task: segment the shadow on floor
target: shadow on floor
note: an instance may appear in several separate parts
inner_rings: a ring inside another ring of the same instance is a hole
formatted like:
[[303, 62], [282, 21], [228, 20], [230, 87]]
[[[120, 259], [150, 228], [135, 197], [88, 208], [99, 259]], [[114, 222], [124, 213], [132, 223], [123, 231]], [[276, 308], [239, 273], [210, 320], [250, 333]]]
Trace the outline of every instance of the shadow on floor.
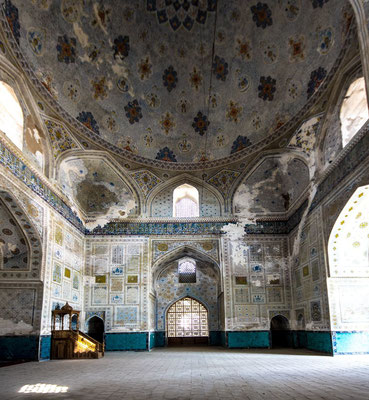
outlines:
[[31, 362], [31, 360], [17, 360], [5, 361], [1, 361], [0, 359], [0, 368], [18, 364], [26, 363], [27, 362]]

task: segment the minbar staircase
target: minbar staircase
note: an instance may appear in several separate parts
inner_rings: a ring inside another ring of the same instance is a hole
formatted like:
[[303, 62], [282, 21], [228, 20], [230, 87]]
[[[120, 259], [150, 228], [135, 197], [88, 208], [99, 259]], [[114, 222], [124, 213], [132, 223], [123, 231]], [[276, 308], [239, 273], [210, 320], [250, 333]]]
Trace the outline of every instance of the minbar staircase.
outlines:
[[104, 357], [104, 345], [79, 330], [52, 330], [51, 359], [94, 359]]

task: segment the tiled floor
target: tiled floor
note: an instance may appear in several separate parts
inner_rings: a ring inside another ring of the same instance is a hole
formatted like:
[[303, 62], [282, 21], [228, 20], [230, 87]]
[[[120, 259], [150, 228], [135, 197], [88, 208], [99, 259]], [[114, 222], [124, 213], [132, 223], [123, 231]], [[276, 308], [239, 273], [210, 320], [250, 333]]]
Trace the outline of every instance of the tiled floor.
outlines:
[[[332, 357], [299, 351], [288, 350], [284, 351], [272, 350], [230, 350], [211, 347], [207, 348], [179, 348], [157, 349], [150, 352], [121, 352], [109, 353], [101, 360], [67, 360], [14, 365], [0, 369], [0, 399], [115, 399], [189, 399], [193, 400], [216, 399], [263, 399], [267, 400], [282, 399], [325, 399], [329, 400], [342, 399], [369, 399], [369, 356], [346, 356]], [[24, 386], [42, 384], [44, 386]]]

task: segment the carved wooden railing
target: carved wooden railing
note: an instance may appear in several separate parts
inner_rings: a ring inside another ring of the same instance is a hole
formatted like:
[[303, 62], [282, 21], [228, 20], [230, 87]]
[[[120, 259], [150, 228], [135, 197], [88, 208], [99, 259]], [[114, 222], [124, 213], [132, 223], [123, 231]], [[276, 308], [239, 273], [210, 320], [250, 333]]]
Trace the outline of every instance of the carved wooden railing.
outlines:
[[100, 342], [89, 336], [81, 331], [72, 331], [77, 334], [77, 345], [83, 348], [86, 346], [89, 348], [89, 346], [91, 347], [96, 346], [95, 347], [94, 351], [98, 352], [102, 354], [103, 357], [104, 353], [104, 344]]
[[71, 330], [52, 330], [52, 336], [51, 359], [62, 359], [85, 358], [101, 358], [104, 354], [104, 344], [99, 342], [86, 334], [78, 330], [75, 331]]

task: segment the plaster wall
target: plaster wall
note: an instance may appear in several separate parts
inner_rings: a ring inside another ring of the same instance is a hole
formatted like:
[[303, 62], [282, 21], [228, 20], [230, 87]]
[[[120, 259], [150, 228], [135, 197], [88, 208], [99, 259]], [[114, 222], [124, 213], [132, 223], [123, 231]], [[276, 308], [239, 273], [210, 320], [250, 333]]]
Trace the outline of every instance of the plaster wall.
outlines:
[[242, 240], [224, 240], [225, 294], [225, 322], [226, 330], [233, 331], [255, 331], [270, 330], [270, 321], [273, 316], [280, 314], [290, 320], [291, 294], [291, 283], [287, 260], [287, 238], [283, 236], [248, 235]]
[[[291, 320], [293, 329], [297, 330], [320, 331], [330, 331], [329, 312], [326, 279], [327, 278], [324, 251], [323, 222], [321, 216], [321, 210], [319, 208], [307, 217], [304, 227], [301, 232], [300, 239], [299, 250], [296, 256], [291, 261], [291, 265], [293, 301], [293, 312]], [[291, 250], [299, 230], [295, 228], [291, 234], [289, 240]]]
[[46, 246], [47, 268], [45, 278], [45, 306], [42, 330], [42, 334], [47, 335], [51, 333], [51, 311], [57, 306], [62, 307], [67, 301], [74, 309], [82, 311], [83, 305], [83, 278], [84, 256], [84, 236], [75, 228], [50, 210], [47, 221], [48, 229], [46, 239]]
[[148, 255], [148, 240], [144, 237], [93, 237], [86, 240], [86, 259], [84, 283], [84, 292], [85, 328], [88, 328], [88, 319], [95, 315], [101, 317], [104, 321], [106, 333], [123, 332], [139, 332], [148, 330], [149, 310], [147, 253]]

